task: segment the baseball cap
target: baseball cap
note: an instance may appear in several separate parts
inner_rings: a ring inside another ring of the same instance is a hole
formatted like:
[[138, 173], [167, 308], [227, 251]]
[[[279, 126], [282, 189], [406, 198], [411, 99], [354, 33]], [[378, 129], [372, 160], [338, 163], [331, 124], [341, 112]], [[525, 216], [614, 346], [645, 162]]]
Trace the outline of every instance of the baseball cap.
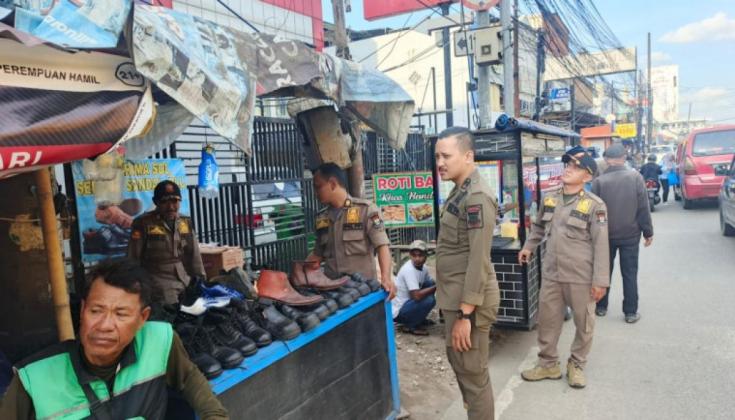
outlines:
[[181, 200], [181, 192], [179, 186], [175, 183], [169, 180], [165, 180], [158, 183], [154, 189], [153, 202], [157, 203], [173, 199]]
[[[573, 162], [579, 167], [587, 170], [590, 174], [594, 175], [597, 170], [597, 165], [594, 159], [583, 147], [579, 146], [575, 146], [567, 151], [562, 157], [562, 162], [564, 163]], [[577, 157], [581, 152], [582, 156]]]
[[605, 150], [602, 156], [606, 158], [616, 159], [624, 157], [626, 153], [625, 147], [621, 144], [617, 143], [612, 145]]
[[409, 247], [409, 251], [415, 250], [419, 250], [423, 252], [426, 252], [428, 248], [425, 242], [421, 240], [416, 240], [411, 243]]

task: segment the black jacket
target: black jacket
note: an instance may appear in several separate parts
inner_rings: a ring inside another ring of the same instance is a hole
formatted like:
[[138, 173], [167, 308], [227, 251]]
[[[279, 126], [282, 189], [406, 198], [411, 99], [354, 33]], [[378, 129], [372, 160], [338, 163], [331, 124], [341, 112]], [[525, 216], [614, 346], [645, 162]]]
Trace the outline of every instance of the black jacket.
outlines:
[[640, 172], [644, 180], [650, 180], [648, 179], [658, 180], [662, 172], [661, 167], [657, 164], [652, 162], [648, 162], [640, 168]]
[[621, 242], [640, 242], [641, 232], [645, 238], [653, 237], [653, 229], [649, 206], [647, 190], [643, 178], [637, 171], [629, 169], [623, 166], [610, 166], [605, 172], [594, 180], [592, 184], [592, 192], [601, 198], [605, 202], [608, 212], [608, 223], [609, 239]]

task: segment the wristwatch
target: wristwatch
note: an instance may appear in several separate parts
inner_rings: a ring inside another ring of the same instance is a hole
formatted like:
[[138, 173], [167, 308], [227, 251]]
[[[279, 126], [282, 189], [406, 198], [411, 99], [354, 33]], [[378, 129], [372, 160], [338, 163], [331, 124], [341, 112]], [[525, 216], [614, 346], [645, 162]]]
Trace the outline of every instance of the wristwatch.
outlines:
[[465, 314], [462, 310], [458, 310], [457, 313], [457, 319], [460, 320], [467, 319], [469, 320], [472, 314]]

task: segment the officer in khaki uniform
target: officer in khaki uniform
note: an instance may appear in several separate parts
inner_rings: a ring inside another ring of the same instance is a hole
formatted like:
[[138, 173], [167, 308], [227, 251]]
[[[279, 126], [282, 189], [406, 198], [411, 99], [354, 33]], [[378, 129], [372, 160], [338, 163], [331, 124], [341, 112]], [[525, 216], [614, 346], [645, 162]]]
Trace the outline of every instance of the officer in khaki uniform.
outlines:
[[542, 263], [543, 271], [540, 297], [538, 326], [539, 360], [537, 366], [522, 372], [523, 379], [530, 381], [561, 378], [557, 346], [563, 323], [563, 315], [566, 305], [572, 308], [576, 332], [567, 366], [567, 379], [570, 387], [581, 388], [587, 385], [583, 370], [591, 347], [595, 320], [595, 306], [597, 301], [603, 297], [609, 284], [609, 254], [607, 219], [607, 210], [603, 201], [595, 195], [584, 191], [584, 183], [590, 181], [597, 168], [594, 159], [579, 146], [568, 151], [563, 157], [565, 168], [562, 178], [564, 185], [562, 189], [546, 196], [543, 201], [543, 207], [532, 227], [523, 249], [519, 254], [519, 261], [526, 264], [540, 242], [546, 237], [546, 252]]
[[324, 262], [326, 274], [334, 279], [343, 273], [350, 274], [360, 273], [367, 279], [377, 279], [375, 261], [375, 256], [377, 252], [381, 273], [380, 283], [385, 290], [389, 292], [391, 300], [395, 293], [395, 288], [391, 275], [391, 257], [389, 247], [390, 243], [378, 207], [370, 201], [349, 196], [346, 189], [346, 177], [343, 170], [333, 163], [324, 163], [314, 171], [314, 187], [318, 200], [329, 206], [318, 213], [316, 221], [316, 241], [314, 249], [308, 260]]
[[138, 261], [151, 275], [158, 287], [163, 293], [164, 303], [169, 304], [178, 303], [179, 296], [193, 277], [204, 277], [205, 273], [200, 253], [198, 241], [190, 218], [179, 214], [181, 195], [178, 185], [171, 181], [166, 180], [161, 182], [155, 187], [153, 201], [157, 208], [140, 216], [133, 221], [131, 236], [128, 247], [128, 258]]
[[494, 420], [494, 403], [488, 367], [489, 357], [489, 335], [491, 326], [495, 320], [499, 303], [499, 290], [496, 276], [491, 261], [491, 246], [498, 208], [495, 194], [475, 167], [473, 139], [468, 129], [460, 127], [452, 127], [440, 133], [435, 152], [437, 171], [443, 181], [449, 180], [456, 183], [441, 211], [436, 257], [437, 277], [436, 305], [444, 312], [447, 357], [456, 375], [470, 420]]

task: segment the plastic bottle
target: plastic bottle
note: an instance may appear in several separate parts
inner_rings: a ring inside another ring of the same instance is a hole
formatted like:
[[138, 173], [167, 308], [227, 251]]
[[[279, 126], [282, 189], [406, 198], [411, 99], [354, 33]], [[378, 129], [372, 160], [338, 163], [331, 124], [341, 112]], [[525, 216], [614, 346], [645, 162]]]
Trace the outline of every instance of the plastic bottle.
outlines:
[[207, 145], [202, 150], [201, 162], [198, 169], [198, 189], [201, 196], [210, 199], [217, 198], [219, 194], [219, 171], [214, 154], [214, 150], [211, 146]]

